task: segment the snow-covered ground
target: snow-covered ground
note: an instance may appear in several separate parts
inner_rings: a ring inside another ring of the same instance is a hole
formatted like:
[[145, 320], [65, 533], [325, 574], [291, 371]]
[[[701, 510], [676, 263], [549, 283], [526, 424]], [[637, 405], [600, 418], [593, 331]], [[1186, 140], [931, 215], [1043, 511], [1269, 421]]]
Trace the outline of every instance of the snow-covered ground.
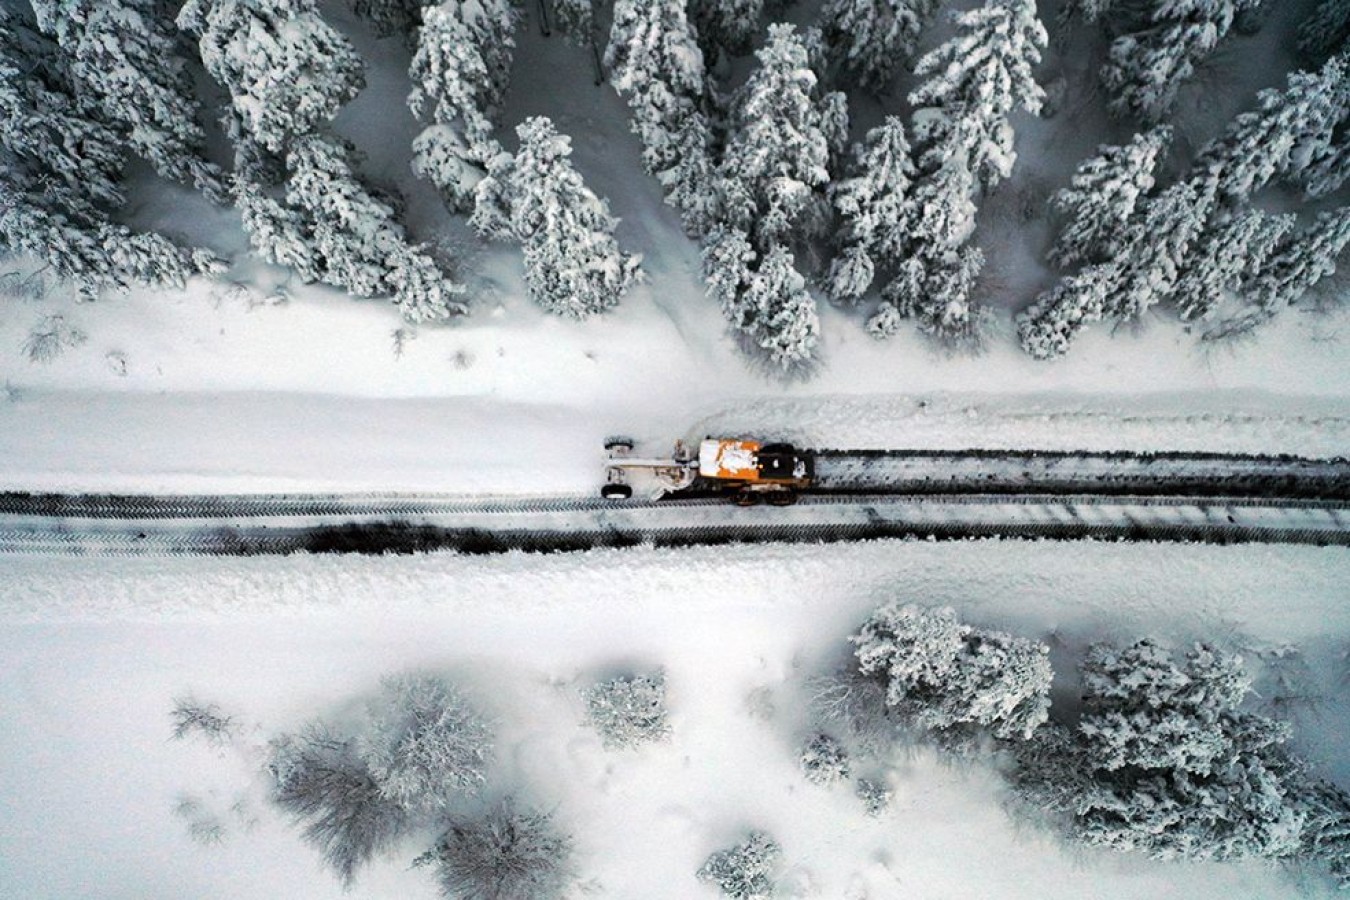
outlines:
[[[205, 560], [7, 560], [0, 588], [0, 759], [0, 895], [18, 897], [343, 897], [312, 851], [263, 799], [257, 770], [262, 742], [315, 716], [338, 717], [389, 672], [420, 669], [444, 673], [462, 683], [500, 721], [494, 784], [550, 811], [575, 835], [580, 873], [598, 898], [712, 898], [692, 876], [705, 856], [757, 826], [773, 833], [785, 849], [787, 896], [831, 898], [1264, 898], [1302, 896], [1295, 879], [1257, 865], [1168, 865], [1113, 854], [1071, 852], [1005, 815], [995, 775], [951, 766], [923, 752], [881, 768], [896, 792], [891, 813], [869, 820], [847, 787], [812, 787], [797, 771], [794, 751], [807, 736], [801, 682], [842, 660], [847, 635], [872, 607], [891, 596], [954, 605], [966, 619], [1052, 640], [1058, 692], [1072, 691], [1071, 660], [1088, 640], [1155, 634], [1178, 643], [1204, 636], [1243, 648], [1289, 641], [1305, 646], [1325, 702], [1297, 722], [1299, 747], [1334, 775], [1350, 775], [1344, 698], [1337, 689], [1350, 622], [1350, 556], [1332, 549], [1000, 542], [877, 542], [851, 546], [723, 548], [547, 556]], [[616, 672], [666, 668], [674, 734], [668, 743], [628, 752], [607, 751], [584, 725], [578, 689]], [[244, 735], [227, 751], [168, 739], [171, 701], [189, 691], [241, 717]], [[424, 834], [362, 873], [350, 897], [435, 897], [431, 876], [407, 865], [432, 837]], [[174, 809], [187, 796], [226, 827], [222, 844], [200, 847]]]

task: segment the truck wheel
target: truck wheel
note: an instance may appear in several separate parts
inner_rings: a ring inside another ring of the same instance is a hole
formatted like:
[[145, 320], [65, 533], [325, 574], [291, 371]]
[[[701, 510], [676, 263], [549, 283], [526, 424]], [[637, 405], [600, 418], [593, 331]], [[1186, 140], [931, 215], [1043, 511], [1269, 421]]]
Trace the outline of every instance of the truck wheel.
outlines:
[[793, 491], [787, 490], [770, 492], [766, 498], [769, 505], [783, 507], [795, 504], [797, 500], [797, 494]]
[[752, 490], [746, 489], [741, 489], [733, 495], [734, 502], [739, 506], [744, 507], [749, 507], [757, 505], [760, 499], [758, 493]]
[[601, 498], [612, 501], [631, 499], [633, 493], [631, 485], [625, 484], [605, 484], [601, 490]]
[[631, 452], [634, 448], [635, 443], [632, 438], [621, 436], [611, 436], [606, 439], [604, 443], [604, 450], [612, 452], [627, 453]]

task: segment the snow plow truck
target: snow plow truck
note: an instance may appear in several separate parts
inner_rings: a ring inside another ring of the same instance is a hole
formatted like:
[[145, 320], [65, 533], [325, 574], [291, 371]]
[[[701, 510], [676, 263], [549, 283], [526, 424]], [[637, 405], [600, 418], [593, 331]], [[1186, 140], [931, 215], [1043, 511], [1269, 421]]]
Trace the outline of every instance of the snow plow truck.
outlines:
[[644, 458], [633, 455], [634, 443], [628, 438], [613, 438], [606, 442], [606, 480], [600, 495], [608, 500], [624, 500], [633, 497], [634, 482], [647, 484], [652, 498], [683, 492], [726, 494], [741, 505], [753, 505], [761, 501], [775, 505], [788, 505], [796, 501], [798, 493], [811, 485], [814, 472], [814, 460], [810, 451], [798, 449], [787, 443], [762, 443], [754, 439], [709, 437], [699, 442], [696, 453], [685, 441], [677, 441], [671, 457]]

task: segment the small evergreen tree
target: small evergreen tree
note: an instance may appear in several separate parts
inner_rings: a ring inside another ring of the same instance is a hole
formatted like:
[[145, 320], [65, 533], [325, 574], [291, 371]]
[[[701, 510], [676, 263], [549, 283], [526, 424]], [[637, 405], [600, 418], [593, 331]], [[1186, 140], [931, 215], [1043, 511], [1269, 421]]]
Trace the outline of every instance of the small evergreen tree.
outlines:
[[986, 313], [972, 304], [971, 294], [984, 264], [984, 254], [978, 247], [967, 247], [930, 256], [923, 253], [912, 256], [898, 267], [896, 276], [882, 291], [883, 302], [868, 324], [868, 331], [878, 338], [892, 337], [901, 319], [916, 319], [921, 331], [948, 342], [976, 347], [984, 337], [988, 324]]
[[742, 333], [751, 345], [763, 352], [771, 363], [786, 371], [808, 363], [813, 358], [819, 339], [819, 323], [815, 302], [807, 291], [804, 277], [796, 270], [792, 252], [782, 245], [773, 245], [762, 258], [761, 263], [729, 308], [724, 304], [733, 328]]
[[851, 637], [861, 672], [878, 677], [887, 685], [886, 703], [922, 728], [941, 730], [971, 726], [988, 726], [998, 738], [1026, 740], [1048, 717], [1051, 673], [1047, 646], [1000, 632], [982, 631], [959, 622], [951, 608], [924, 610], [912, 604], [890, 603], [875, 611], [857, 634]]
[[378, 36], [383, 38], [397, 35], [410, 36], [420, 24], [423, 5], [422, 0], [354, 0], [351, 7], [356, 16], [371, 24]]
[[580, 319], [613, 307], [640, 276], [640, 257], [621, 252], [612, 234], [618, 222], [609, 214], [607, 204], [588, 190], [570, 162], [570, 139], [557, 133], [551, 120], [535, 116], [517, 128], [521, 146], [511, 167], [507, 192], [510, 210], [509, 223], [512, 236], [524, 247], [526, 285], [532, 298], [549, 312]]
[[354, 98], [364, 86], [363, 64], [352, 45], [317, 14], [314, 0], [187, 0], [178, 15], [179, 27], [199, 37], [199, 54], [209, 74], [230, 92], [232, 107], [246, 133], [269, 151], [280, 154], [296, 139], [312, 134], [334, 118], [343, 104]]
[[1313, 13], [1302, 22], [1299, 29], [1299, 48], [1315, 60], [1327, 58], [1344, 47], [1350, 38], [1350, 5], [1341, 0], [1321, 0]]
[[1086, 325], [1105, 318], [1108, 300], [1116, 291], [1121, 279], [1121, 266], [1112, 263], [1089, 266], [1060, 280], [1052, 289], [1039, 295], [1030, 306], [1016, 317], [1017, 331], [1020, 343], [1024, 350], [1035, 358], [1045, 360], [1057, 358], [1067, 353], [1074, 338]]
[[690, 16], [702, 51], [709, 65], [715, 64], [722, 50], [734, 56], [748, 53], [753, 37], [758, 31], [760, 19], [764, 10], [764, 0], [689, 0]]
[[468, 212], [473, 206], [475, 187], [486, 174], [487, 163], [501, 151], [494, 135], [508, 82], [514, 43], [513, 32], [520, 14], [508, 0], [494, 0], [484, 4], [445, 3], [425, 8], [409, 75], [414, 87], [407, 101], [416, 118], [430, 123], [414, 140], [413, 172], [435, 184], [451, 211]]
[[845, 80], [873, 93], [884, 91], [891, 81], [898, 65], [912, 55], [921, 33], [936, 12], [942, 0], [827, 0], [821, 11], [819, 20], [827, 59], [844, 73]]
[[[1350, 205], [1321, 213], [1311, 226], [1290, 236], [1275, 248], [1247, 291], [1250, 307], [1239, 320], [1243, 330], [1249, 330], [1273, 317], [1282, 309], [1296, 303], [1325, 277], [1335, 273], [1338, 258], [1350, 244]], [[1237, 323], [1225, 323], [1228, 331]]]

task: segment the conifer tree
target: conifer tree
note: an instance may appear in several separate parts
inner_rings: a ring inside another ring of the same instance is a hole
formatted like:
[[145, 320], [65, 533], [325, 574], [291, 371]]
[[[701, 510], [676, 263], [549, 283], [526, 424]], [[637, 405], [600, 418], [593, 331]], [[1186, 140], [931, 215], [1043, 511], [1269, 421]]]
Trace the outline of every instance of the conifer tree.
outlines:
[[104, 117], [124, 134], [133, 151], [148, 161], [162, 177], [195, 186], [216, 203], [228, 203], [229, 196], [220, 169], [204, 158], [205, 132], [197, 120], [200, 106], [193, 94], [191, 78], [175, 48], [176, 32], [155, 0], [32, 0], [39, 27], [57, 41], [70, 60], [69, 71], [78, 87], [96, 97]]
[[352, 5], [355, 15], [371, 24], [379, 37], [389, 37], [395, 35], [411, 36], [421, 22], [422, 0], [354, 0]]
[[877, 269], [894, 267], [901, 258], [910, 239], [909, 219], [912, 213], [907, 194], [915, 172], [902, 121], [898, 117], [888, 116], [883, 124], [871, 130], [856, 150], [850, 177], [836, 182], [831, 191], [832, 204], [839, 223], [839, 253], [831, 265], [827, 281], [829, 297], [837, 302], [856, 300], [868, 289]]
[[983, 7], [955, 15], [957, 34], [920, 59], [914, 72], [925, 79], [909, 96], [910, 104], [924, 112], [916, 115], [921, 170], [934, 172], [944, 161], [960, 153], [982, 186], [989, 189], [1010, 175], [1016, 156], [1008, 117], [1016, 107], [1039, 114], [1045, 93], [1033, 78], [1032, 70], [1039, 62], [1048, 37], [1031, 0], [988, 0]]
[[791, 25], [777, 24], [770, 27], [768, 43], [755, 53], [760, 63], [735, 98], [724, 169], [729, 179], [739, 183], [750, 205], [727, 211], [738, 227], [753, 225], [753, 236], [760, 248], [801, 236], [819, 216], [824, 200], [820, 192], [830, 180], [829, 163], [831, 148], [817, 91], [817, 79], [809, 66], [805, 44]]
[[1240, 292], [1256, 276], [1260, 274], [1277, 247], [1295, 225], [1295, 215], [1272, 215], [1255, 208], [1242, 211], [1204, 233], [1197, 242], [1195, 249], [1176, 285], [1174, 301], [1183, 320], [1204, 318], [1228, 295]]
[[1304, 20], [1299, 29], [1299, 48], [1315, 60], [1325, 59], [1343, 48], [1350, 39], [1350, 5], [1341, 0], [1320, 0], [1313, 13]]
[[1255, 308], [1244, 317], [1252, 327], [1270, 319], [1280, 310], [1297, 302], [1324, 278], [1336, 272], [1338, 258], [1350, 244], [1350, 205], [1321, 213], [1310, 227], [1290, 236], [1278, 246], [1251, 285], [1249, 296]]
[[[1179, 0], [1175, 2], [1151, 4], [1143, 26], [1115, 38], [1110, 48], [1108, 61], [1102, 70], [1102, 82], [1113, 95], [1111, 108], [1119, 114], [1136, 116], [1148, 122], [1158, 122], [1172, 109], [1180, 86], [1194, 74], [1196, 64], [1206, 58], [1229, 32], [1238, 13], [1254, 8], [1263, 0]], [[1104, 4], [1093, 4], [1093, 11], [1099, 15]]]
[[1021, 347], [1034, 358], [1045, 360], [1057, 358], [1067, 353], [1076, 335], [1089, 324], [1104, 318], [1109, 297], [1114, 293], [1121, 278], [1120, 266], [1113, 263], [1086, 266], [1075, 274], [1064, 277], [1051, 289], [1038, 296], [1031, 306], [1016, 317], [1017, 331]]
[[712, 157], [713, 131], [706, 115], [693, 111], [679, 123], [674, 135], [672, 163], [655, 173], [665, 192], [666, 202], [679, 211], [683, 228], [691, 236], [702, 237], [711, 231], [722, 216], [726, 188], [722, 174]]
[[472, 208], [475, 186], [486, 174], [486, 163], [501, 151], [494, 135], [508, 82], [518, 11], [506, 0], [491, 0], [483, 4], [446, 3], [425, 8], [409, 73], [414, 87], [407, 100], [415, 116], [430, 123], [414, 140], [413, 172], [436, 185], [451, 211], [466, 212]]
[[884, 91], [894, 76], [897, 66], [913, 54], [921, 33], [937, 10], [942, 0], [827, 0], [820, 14], [820, 26], [827, 58], [832, 65], [841, 69], [845, 80], [873, 93]]
[[1140, 203], [1153, 189], [1158, 156], [1170, 141], [1170, 128], [1160, 127], [1136, 136], [1126, 145], [1100, 147], [1096, 156], [1080, 164], [1071, 180], [1070, 186], [1058, 192], [1052, 200], [1052, 207], [1066, 220], [1048, 257], [1057, 266], [1066, 267], [1076, 263], [1111, 255], [1120, 245], [1121, 239]]
[[797, 270], [791, 251], [781, 245], [772, 245], [764, 255], [758, 269], [733, 304], [730, 318], [734, 328], [743, 333], [751, 343], [765, 353], [770, 362], [786, 371], [812, 360], [819, 338], [819, 322], [814, 300], [806, 290], [805, 280]]
[[753, 38], [759, 28], [759, 22], [764, 10], [765, 0], [689, 0], [689, 11], [700, 46], [709, 65], [715, 64], [723, 51], [732, 55], [742, 55], [748, 52]]
[[280, 154], [295, 140], [311, 134], [331, 121], [344, 103], [354, 98], [364, 86], [363, 64], [348, 40], [324, 21], [316, 11], [315, 0], [188, 0], [178, 14], [179, 27], [199, 37], [200, 56], [209, 74], [230, 92], [232, 107], [246, 133], [269, 151]]
[[14, 14], [0, 9], [0, 146], [28, 162], [33, 169], [55, 178], [76, 196], [88, 197], [95, 202], [118, 206], [125, 201], [120, 182], [126, 154], [119, 135], [103, 118], [97, 107], [77, 91], [59, 48]]
[[1297, 177], [1311, 156], [1330, 143], [1335, 126], [1350, 110], [1350, 58], [1338, 57], [1330, 60], [1316, 72], [1291, 71], [1285, 89], [1268, 89], [1257, 94], [1257, 109], [1239, 114], [1221, 136], [1203, 148], [1192, 167], [1198, 176], [1213, 182], [1221, 197], [1230, 202], [1244, 202], [1277, 176]]
[[503, 184], [509, 234], [523, 245], [526, 286], [533, 300], [550, 312], [574, 318], [583, 318], [612, 308], [631, 285], [640, 278], [640, 257], [622, 252], [612, 236], [618, 221], [609, 214], [607, 204], [590, 191], [570, 163], [570, 138], [558, 134], [552, 122], [544, 117], [532, 117], [516, 129], [521, 145], [508, 172], [498, 173], [510, 179]]

